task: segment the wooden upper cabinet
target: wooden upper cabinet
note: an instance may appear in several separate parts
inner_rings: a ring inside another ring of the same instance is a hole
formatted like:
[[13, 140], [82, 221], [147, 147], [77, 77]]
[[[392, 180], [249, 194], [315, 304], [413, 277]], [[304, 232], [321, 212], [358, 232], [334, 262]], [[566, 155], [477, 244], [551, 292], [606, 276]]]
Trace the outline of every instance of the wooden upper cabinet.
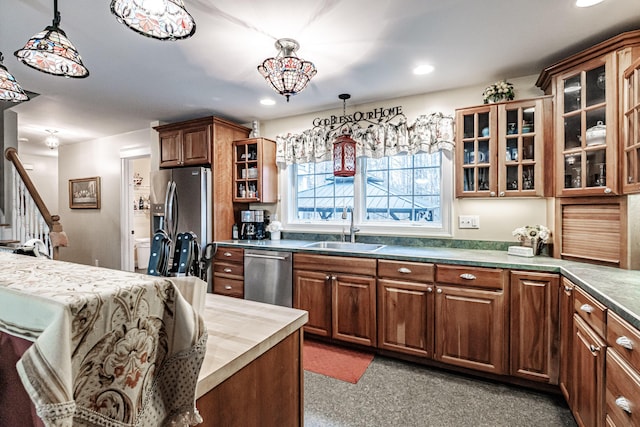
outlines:
[[208, 166], [212, 164], [211, 149], [211, 129], [212, 125], [209, 123], [200, 124], [186, 123], [183, 127], [176, 129], [174, 124], [172, 128], [163, 130], [162, 127], [158, 127], [160, 146], [160, 167], [204, 166]]
[[553, 95], [555, 104], [555, 126], [554, 133], [556, 162], [555, 167], [555, 195], [559, 197], [570, 196], [604, 196], [620, 194], [628, 176], [620, 159], [621, 137], [620, 131], [625, 112], [623, 106], [624, 84], [624, 72], [640, 55], [640, 30], [621, 34], [567, 58], [545, 69], [538, 78], [537, 85], [547, 93]]
[[456, 167], [457, 182], [456, 189], [456, 197], [494, 197], [545, 196], [551, 194], [552, 176], [545, 167], [545, 160], [551, 159], [552, 116], [551, 112], [552, 104], [550, 96], [527, 100], [512, 101], [457, 110], [457, 141], [461, 141], [462, 149], [457, 150]]
[[623, 116], [622, 157], [622, 167], [623, 191], [625, 194], [636, 193], [640, 193], [640, 58], [624, 71], [624, 97]]
[[246, 202], [277, 203], [277, 169], [275, 160], [276, 150], [276, 145], [275, 141], [263, 138], [253, 138], [234, 141], [234, 171], [233, 175], [234, 183], [233, 198], [234, 202]]

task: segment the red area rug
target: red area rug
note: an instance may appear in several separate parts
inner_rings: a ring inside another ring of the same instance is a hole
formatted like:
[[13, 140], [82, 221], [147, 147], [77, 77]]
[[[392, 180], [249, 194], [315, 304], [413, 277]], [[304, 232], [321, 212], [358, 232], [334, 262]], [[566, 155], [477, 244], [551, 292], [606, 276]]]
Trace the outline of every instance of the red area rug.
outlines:
[[373, 359], [373, 354], [340, 347], [315, 341], [305, 340], [304, 345], [303, 363], [305, 371], [306, 370], [355, 384], [357, 383]]

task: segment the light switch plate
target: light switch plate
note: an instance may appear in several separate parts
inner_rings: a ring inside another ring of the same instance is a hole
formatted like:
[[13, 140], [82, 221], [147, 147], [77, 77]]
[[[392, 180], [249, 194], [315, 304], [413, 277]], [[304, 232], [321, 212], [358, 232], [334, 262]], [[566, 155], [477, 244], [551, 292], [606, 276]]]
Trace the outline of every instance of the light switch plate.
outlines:
[[479, 216], [475, 215], [460, 215], [459, 218], [459, 228], [462, 229], [479, 229]]

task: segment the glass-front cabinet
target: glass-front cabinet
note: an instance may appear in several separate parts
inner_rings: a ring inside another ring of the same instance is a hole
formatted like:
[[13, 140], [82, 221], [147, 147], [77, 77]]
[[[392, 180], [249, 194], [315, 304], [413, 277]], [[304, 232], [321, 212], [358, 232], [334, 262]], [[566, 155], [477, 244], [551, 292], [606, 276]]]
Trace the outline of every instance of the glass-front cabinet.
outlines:
[[617, 159], [615, 135], [617, 134], [616, 101], [616, 80], [613, 70], [613, 54], [608, 54], [588, 62], [559, 76], [556, 80], [556, 127], [555, 140], [557, 161], [556, 166], [556, 196], [617, 194]]
[[623, 144], [623, 171], [622, 175], [623, 179], [623, 190], [625, 194], [636, 193], [640, 193], [640, 58], [624, 71], [624, 91]]
[[527, 100], [507, 102], [463, 109], [457, 111], [458, 146], [463, 149], [457, 149], [457, 174], [456, 197], [502, 197], [543, 196], [547, 195], [551, 177], [545, 177], [544, 159], [548, 156], [547, 152], [552, 132], [551, 96]]
[[457, 177], [456, 192], [456, 197], [488, 197], [496, 195], [497, 185], [496, 167], [497, 131], [497, 110], [495, 105], [489, 105], [464, 109], [456, 111], [457, 135], [456, 141], [461, 141], [461, 149], [456, 150]]

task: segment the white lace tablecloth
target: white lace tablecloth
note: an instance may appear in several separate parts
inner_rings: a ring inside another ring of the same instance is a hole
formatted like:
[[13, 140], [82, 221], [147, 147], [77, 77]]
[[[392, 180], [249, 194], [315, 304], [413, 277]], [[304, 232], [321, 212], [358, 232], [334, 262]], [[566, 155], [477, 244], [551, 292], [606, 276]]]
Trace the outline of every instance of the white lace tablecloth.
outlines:
[[164, 278], [0, 252], [0, 331], [35, 341], [16, 364], [21, 380], [46, 426], [137, 426], [194, 425], [201, 422], [194, 400], [198, 375], [206, 349], [207, 332], [202, 319], [171, 282]]

